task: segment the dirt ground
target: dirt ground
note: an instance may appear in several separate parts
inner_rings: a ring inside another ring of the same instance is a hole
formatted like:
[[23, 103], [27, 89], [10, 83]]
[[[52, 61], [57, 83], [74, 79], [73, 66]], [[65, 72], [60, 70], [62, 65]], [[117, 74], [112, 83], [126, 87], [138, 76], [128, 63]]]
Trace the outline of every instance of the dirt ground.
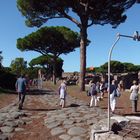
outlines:
[[[58, 140], [60, 139], [56, 137], [52, 137], [49, 130], [44, 126], [43, 121], [43, 117], [46, 117], [42, 115], [42, 117], [38, 119], [32, 120], [34, 121], [30, 124], [28, 124], [21, 127], [25, 128], [24, 132], [17, 132], [19, 133], [14, 134], [13, 138], [9, 140], [46, 140]], [[131, 113], [131, 103], [129, 99], [130, 93], [128, 92], [123, 92], [121, 96], [117, 100], [117, 106], [115, 112], [116, 114], [123, 115], [133, 115], [140, 116], [140, 100], [138, 103], [138, 112], [137, 112], [134, 114]], [[87, 104], [89, 103], [90, 99], [90, 97], [86, 96], [85, 91], [84, 93], [80, 93], [79, 91], [80, 90], [75, 87], [68, 87], [68, 94], [76, 98], [78, 98], [87, 102]], [[0, 108], [2, 108], [13, 102], [17, 97], [17, 95], [15, 94], [0, 94]], [[29, 95], [32, 96], [32, 103], [34, 107], [34, 110], [31, 111], [32, 115], [36, 114], [38, 110], [42, 108], [47, 106], [47, 109], [51, 108], [50, 107], [47, 103], [44, 105], [37, 101], [34, 97], [34, 95]], [[103, 100], [99, 102], [98, 101], [98, 106], [103, 109], [107, 110], [107, 94], [105, 94], [105, 96]], [[57, 90], [57, 87], [54, 87], [49, 84], [45, 84], [45, 88], [46, 87], [50, 89]], [[25, 103], [25, 107], [27, 108], [31, 108], [31, 106], [27, 106]], [[23, 134], [24, 133], [24, 136]]]
[[15, 100], [17, 96], [18, 95], [12, 94], [2, 94], [1, 92], [0, 97], [0, 109], [4, 107], [13, 102], [13, 100]]

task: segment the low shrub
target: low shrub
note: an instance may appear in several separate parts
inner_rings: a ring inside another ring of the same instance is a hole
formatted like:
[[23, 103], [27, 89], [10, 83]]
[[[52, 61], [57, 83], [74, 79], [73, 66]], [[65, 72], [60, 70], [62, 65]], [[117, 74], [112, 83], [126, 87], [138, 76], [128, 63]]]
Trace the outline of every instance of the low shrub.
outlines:
[[16, 76], [12, 74], [11, 73], [4, 70], [5, 69], [0, 69], [0, 87], [6, 89], [15, 89]]

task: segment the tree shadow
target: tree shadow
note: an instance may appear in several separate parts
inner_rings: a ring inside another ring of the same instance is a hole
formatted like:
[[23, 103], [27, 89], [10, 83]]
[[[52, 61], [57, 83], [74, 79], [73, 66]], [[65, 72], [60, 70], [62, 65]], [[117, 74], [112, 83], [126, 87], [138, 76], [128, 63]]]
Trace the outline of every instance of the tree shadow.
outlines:
[[135, 112], [133, 113], [126, 113], [122, 115], [124, 116], [135, 116], [140, 117], [140, 112]]
[[2, 93], [7, 94], [16, 94], [18, 93], [14, 90], [6, 89], [4, 89], [0, 87], [0, 94], [4, 94]]
[[[116, 110], [121, 110], [125, 108], [123, 107], [116, 107], [115, 111]], [[99, 107], [102, 109], [108, 109], [108, 107]]]
[[106, 107], [99, 107], [102, 109], [109, 109]]
[[80, 105], [72, 103], [72, 104], [69, 105], [69, 107], [79, 107]]
[[38, 109], [28, 108], [24, 108], [21, 110], [30, 111], [49, 111], [58, 110], [56, 108], [48, 109], [44, 109], [42, 108]]
[[56, 94], [54, 91], [50, 90], [45, 90], [33, 89], [34, 90], [29, 90], [27, 93], [27, 95], [45, 95], [45, 94], [49, 95]]

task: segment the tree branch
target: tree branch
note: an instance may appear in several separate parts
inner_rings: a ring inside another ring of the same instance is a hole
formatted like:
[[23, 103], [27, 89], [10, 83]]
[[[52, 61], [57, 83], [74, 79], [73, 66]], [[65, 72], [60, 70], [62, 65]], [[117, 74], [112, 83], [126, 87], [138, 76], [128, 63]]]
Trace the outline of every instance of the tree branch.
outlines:
[[53, 17], [46, 18], [40, 17], [40, 19], [46, 21], [50, 19], [57, 18], [65, 18], [62, 16], [51, 16]]
[[91, 23], [86, 27], [89, 27], [93, 25], [94, 23], [92, 19]]
[[78, 27], [81, 27], [81, 23], [79, 22], [74, 18], [73, 18], [65, 13], [62, 9], [57, 9], [64, 17], [70, 20], [75, 23]]

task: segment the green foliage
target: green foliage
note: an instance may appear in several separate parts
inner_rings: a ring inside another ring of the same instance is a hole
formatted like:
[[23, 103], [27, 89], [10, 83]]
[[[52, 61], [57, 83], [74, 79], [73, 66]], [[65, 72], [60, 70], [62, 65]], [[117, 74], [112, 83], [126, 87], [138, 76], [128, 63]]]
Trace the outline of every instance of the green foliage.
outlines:
[[[133, 72], [138, 72], [140, 69], [140, 65], [135, 65], [131, 63], [126, 62], [124, 63], [117, 61], [111, 61], [110, 66], [111, 68], [111, 72], [114, 73], [118, 73]], [[96, 67], [95, 70], [96, 73], [107, 73], [108, 71], [108, 62], [105, 63], [99, 67]]]
[[[123, 72], [124, 68], [124, 66], [121, 62], [117, 61], [112, 61], [110, 62], [111, 72], [114, 73], [119, 73]], [[108, 69], [108, 62], [107, 62], [101, 66], [101, 70], [102, 68], [105, 73], [107, 73]]]
[[30, 67], [26, 69], [25, 72], [28, 76], [30, 79], [38, 78], [38, 70], [42, 68], [39, 67]]
[[135, 67], [134, 69], [134, 64], [125, 62], [124, 64], [123, 62], [124, 68], [124, 72], [130, 72], [134, 71]]
[[25, 73], [25, 69], [27, 68], [27, 62], [23, 60], [25, 59], [21, 58], [17, 58], [14, 60], [12, 60], [10, 67], [11, 68], [11, 72], [14, 74], [19, 75], [23, 73]]
[[34, 32], [23, 38], [19, 38], [17, 41], [17, 48], [21, 50], [22, 51], [27, 51], [31, 50], [39, 52], [44, 55], [49, 54], [49, 53], [55, 55], [55, 56], [59, 56], [61, 54], [66, 54], [75, 50], [75, 48], [79, 47], [80, 45], [80, 39], [78, 33], [75, 32], [70, 30], [70, 29], [65, 27], [61, 27], [57, 26], [58, 27], [44, 27], [35, 32]]
[[[45, 72], [48, 77], [48, 74], [51, 78], [52, 77], [53, 65], [53, 55], [49, 55], [51, 54], [47, 55], [43, 55], [38, 57], [31, 60], [29, 64], [31, 67], [38, 66], [43, 66], [41, 67], [45, 68]], [[63, 69], [62, 68], [63, 64], [63, 60], [61, 58], [57, 58], [56, 63], [56, 76], [59, 77], [62, 75]]]
[[73, 0], [68, 1], [66, 0], [50, 0], [23, 0], [17, 0], [17, 6], [22, 15], [26, 17], [26, 24], [31, 27], [35, 26], [39, 27], [50, 19], [55, 18], [66, 18], [77, 24], [80, 28], [80, 24], [81, 24], [78, 20], [74, 20], [74, 17], [71, 17], [71, 11], [80, 17], [81, 22], [85, 22], [89, 21], [89, 25], [96, 24], [100, 24], [102, 25], [110, 23], [113, 27], [116, 27], [121, 23], [125, 21], [126, 17], [123, 13], [128, 9], [134, 4], [135, 4], [136, 0], [131, 0], [115, 1], [109, 0], [105, 1], [101, 0], [95, 1], [91, 1], [85, 0], [87, 1], [79, 0], [81, 1]]
[[[45, 55], [42, 55], [36, 58], [32, 59], [29, 63], [30, 66], [32, 67], [36, 65], [40, 65], [44, 67], [45, 65], [49, 66], [47, 65], [52, 65], [53, 61], [53, 55], [49, 54]], [[63, 63], [63, 60], [59, 57], [58, 56], [57, 61], [58, 63], [62, 61]]]
[[95, 67], [95, 73], [105, 73], [104, 69], [103, 69], [100, 67]]

